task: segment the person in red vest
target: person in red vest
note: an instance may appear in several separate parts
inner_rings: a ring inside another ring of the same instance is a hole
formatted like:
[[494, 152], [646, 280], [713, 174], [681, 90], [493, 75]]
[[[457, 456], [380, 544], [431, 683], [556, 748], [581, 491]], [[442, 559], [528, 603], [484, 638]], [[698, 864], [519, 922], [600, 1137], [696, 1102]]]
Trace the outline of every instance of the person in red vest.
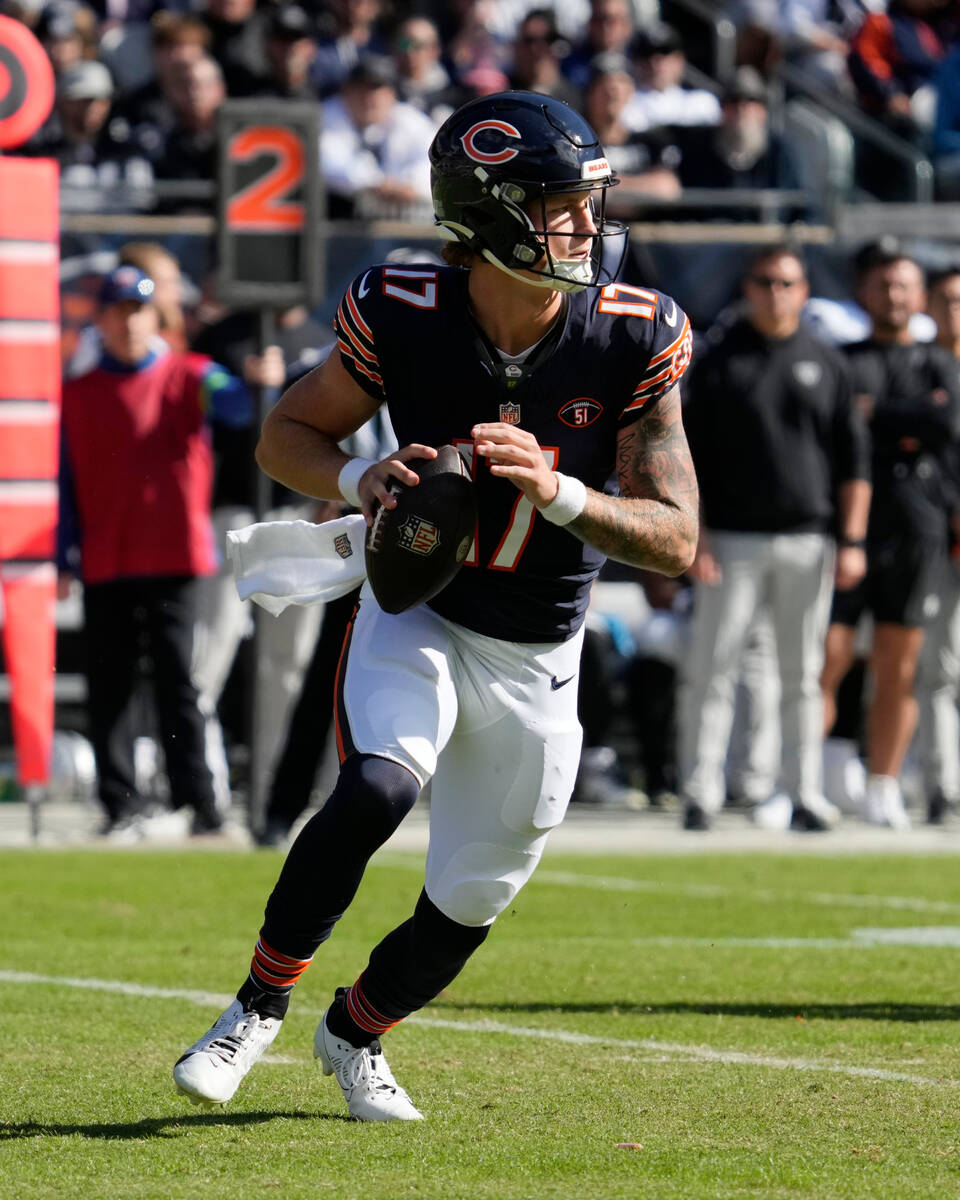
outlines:
[[215, 832], [222, 826], [204, 753], [204, 723], [191, 673], [197, 580], [215, 572], [217, 564], [210, 514], [213, 466], [210, 425], [215, 419], [234, 425], [250, 423], [253, 405], [246, 386], [204, 355], [166, 351], [159, 340], [154, 281], [137, 268], [125, 264], [104, 277], [99, 296], [100, 356], [95, 368], [64, 384], [58, 549], [62, 594], [69, 586], [70, 574], [80, 574], [83, 586], [90, 734], [97, 760], [100, 798], [107, 815], [103, 833], [117, 841], [136, 841], [164, 822], [136, 792], [132, 717], [143, 651], [151, 660], [156, 713], [174, 810], [192, 810], [192, 834]]

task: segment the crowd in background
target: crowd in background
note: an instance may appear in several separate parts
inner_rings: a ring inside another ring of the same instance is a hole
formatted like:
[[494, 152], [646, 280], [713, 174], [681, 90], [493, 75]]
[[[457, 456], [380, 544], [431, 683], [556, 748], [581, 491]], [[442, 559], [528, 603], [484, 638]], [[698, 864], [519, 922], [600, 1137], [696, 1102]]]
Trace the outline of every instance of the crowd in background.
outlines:
[[[316, 99], [322, 106], [321, 160], [332, 216], [422, 214], [430, 210], [425, 148], [444, 117], [469, 98], [508, 88], [535, 90], [565, 100], [585, 113], [600, 130], [611, 161], [624, 179], [619, 204], [635, 212], [640, 198], [665, 202], [695, 188], [797, 189], [800, 181], [794, 153], [777, 128], [785, 67], [803, 72], [808, 82], [857, 104], [864, 114], [935, 159], [941, 196], [956, 196], [960, 171], [960, 8], [955, 0], [729, 0], [710, 6], [711, 18], [727, 17], [736, 28], [736, 70], [716, 78], [708, 26], [681, 33], [657, 0], [560, 0], [550, 5], [521, 0], [332, 0], [297, 3], [250, 0], [199, 0], [160, 5], [153, 0], [53, 1], [3, 0], [0, 10], [30, 24], [49, 56], [56, 76], [56, 108], [44, 127], [16, 153], [52, 156], [61, 163], [66, 208], [201, 211], [212, 207], [217, 151], [217, 113], [226, 98]], [[793, 215], [816, 216], [818, 199], [811, 194]]]
[[[852, 616], [830, 608], [831, 591], [856, 590], [851, 558], [861, 554], [867, 580], [883, 540], [876, 529], [840, 527], [842, 489], [875, 475], [879, 427], [894, 444], [879, 465], [895, 481], [954, 480], [960, 433], [955, 361], [960, 357], [960, 273], [888, 245], [859, 260], [843, 306], [808, 297], [804, 256], [791, 247], [742, 258], [742, 297], [700, 329], [685, 400], [691, 431], [711, 398], [747, 395], [743, 376], [710, 380], [718, 357], [743, 338], [754, 361], [776, 361], [802, 391], [836, 377], [837, 424], [813, 411], [824, 468], [810, 511], [783, 513], [784, 527], [729, 524], [737, 504], [764, 513], [785, 484], [746, 468], [735, 476], [747, 493], [730, 507], [712, 483], [706, 488], [704, 542], [691, 576], [677, 581], [607, 569], [595, 589], [584, 656], [581, 703], [585, 745], [575, 802], [678, 808], [685, 829], [708, 830], [721, 807], [745, 808], [759, 824], [830, 829], [843, 809], [873, 824], [905, 827], [911, 816], [941, 824], [960, 803], [960, 601], [951, 552], [959, 529], [960, 482], [942, 487], [922, 532], [930, 568], [892, 606], [874, 589]], [[772, 119], [783, 66], [799, 67], [936, 157], [943, 198], [960, 178], [958, 4], [917, 0], [888, 3], [740, 0], [714, 6], [736, 25], [739, 66], [722, 82], [689, 67], [686, 42], [653, 0], [561, 0], [549, 8], [511, 0], [469, 0], [435, 5], [336, 0], [317, 5], [227, 0], [161, 8], [152, 3], [2, 5], [34, 28], [58, 77], [55, 112], [19, 154], [53, 155], [60, 161], [68, 207], [135, 207], [138, 194], [170, 212], [211, 208], [218, 111], [226, 97], [316, 98], [322, 106], [321, 157], [331, 217], [430, 214], [427, 147], [442, 119], [470, 97], [512, 87], [545, 92], [578, 106], [592, 124], [623, 184], [610, 198], [616, 216], [636, 217], [640, 197], [666, 204], [690, 189], [797, 187], [792, 150]], [[146, 733], [175, 754], [185, 735], [141, 703], [151, 665], [149, 598], [114, 596], [115, 577], [92, 580], [105, 661], [116, 649], [118, 611], [140, 614], [129, 630], [134, 666], [105, 698], [99, 672], [98, 759], [111, 762], [113, 794], [102, 831], [116, 841], [169, 829], [171, 798], [183, 832], [221, 829], [236, 780], [228, 752], [248, 734], [226, 686], [252, 622], [224, 564], [224, 532], [252, 519], [253, 393], [265, 388], [268, 402], [330, 347], [332, 332], [301, 307], [277, 314], [275, 346], [259, 347], [255, 314], [217, 312], [161, 244], [127, 245], [103, 283], [95, 322], [70, 356], [66, 399], [75, 404], [91, 372], [122, 408], [127, 376], [154, 387], [159, 364], [182, 364], [178, 396], [194, 423], [178, 432], [200, 457], [193, 514], [220, 550], [213, 558], [194, 527], [190, 553], [179, 564], [188, 597], [163, 664], [191, 738], [189, 771], [203, 755], [210, 785], [165, 790], [133, 754]], [[324, 754], [330, 685], [349, 600], [327, 613], [296, 611], [273, 623], [257, 698], [263, 746], [256, 789], [268, 799], [253, 832], [264, 844], [282, 844], [312, 798]], [[947, 375], [924, 392], [932, 417], [897, 424], [916, 397], [900, 395], [891, 382], [905, 374], [876, 340], [905, 349], [937, 343], [935, 367]], [[276, 489], [270, 515], [326, 519], [340, 511]], [[69, 537], [76, 478], [62, 487], [61, 568], [84, 572]], [[723, 478], [716, 436], [690, 437], [702, 480]], [[389, 429], [362, 430], [368, 457], [391, 449]], [[864, 290], [868, 260], [883, 275], [887, 306]], [[749, 601], [734, 588], [731, 611], [713, 604], [740, 577], [752, 579]], [[786, 326], [765, 324], [765, 305], [795, 309]], [[806, 575], [779, 576], [784, 534], [790, 571], [809, 553]], [[772, 605], [777, 577], [794, 605], [808, 595], [803, 611]], [[836, 350], [847, 342], [866, 349], [867, 368]], [[901, 786], [910, 769], [919, 781], [912, 793]], [[209, 473], [212, 503], [198, 500]], [[766, 422], [762, 404], [743, 420]], [[398, 262], [425, 253], [398, 247]], [[804, 781], [784, 779], [803, 762]]]

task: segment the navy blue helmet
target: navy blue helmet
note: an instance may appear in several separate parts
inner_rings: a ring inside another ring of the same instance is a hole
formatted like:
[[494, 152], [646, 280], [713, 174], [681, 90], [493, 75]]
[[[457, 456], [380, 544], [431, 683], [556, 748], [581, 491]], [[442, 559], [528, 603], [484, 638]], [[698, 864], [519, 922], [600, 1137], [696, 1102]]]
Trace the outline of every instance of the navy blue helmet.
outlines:
[[[523, 270], [523, 281], [570, 292], [601, 285], [615, 278], [626, 247], [626, 226], [605, 218], [606, 190], [617, 182], [596, 135], [588, 123], [566, 103], [538, 93], [515, 91], [493, 94], [473, 100], [454, 112], [437, 132], [430, 149], [432, 192], [437, 223], [448, 229], [467, 247], [510, 274]], [[546, 197], [554, 194], [586, 191], [595, 195], [594, 218], [597, 229], [589, 259], [564, 261], [552, 254], [546, 229]], [[619, 239], [615, 269], [605, 269], [604, 243], [609, 239]]]

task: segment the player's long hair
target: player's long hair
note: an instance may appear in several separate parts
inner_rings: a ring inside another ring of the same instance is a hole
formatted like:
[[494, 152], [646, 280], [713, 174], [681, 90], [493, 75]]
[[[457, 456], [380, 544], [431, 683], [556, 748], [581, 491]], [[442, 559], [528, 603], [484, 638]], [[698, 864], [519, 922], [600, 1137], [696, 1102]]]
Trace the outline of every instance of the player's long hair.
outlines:
[[470, 269], [480, 261], [480, 256], [466, 246], [459, 242], [450, 240], [443, 243], [440, 252], [444, 261], [450, 265]]

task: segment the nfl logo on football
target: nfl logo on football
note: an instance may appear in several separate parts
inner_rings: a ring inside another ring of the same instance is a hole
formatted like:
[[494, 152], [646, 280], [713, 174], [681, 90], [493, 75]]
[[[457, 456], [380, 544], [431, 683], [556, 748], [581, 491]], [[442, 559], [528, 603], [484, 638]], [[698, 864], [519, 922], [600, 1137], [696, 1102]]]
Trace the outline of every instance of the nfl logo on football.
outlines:
[[411, 516], [399, 529], [398, 544], [400, 548], [408, 550], [416, 554], [425, 556], [430, 554], [439, 544], [439, 537], [437, 527], [433, 524], [421, 518]]

